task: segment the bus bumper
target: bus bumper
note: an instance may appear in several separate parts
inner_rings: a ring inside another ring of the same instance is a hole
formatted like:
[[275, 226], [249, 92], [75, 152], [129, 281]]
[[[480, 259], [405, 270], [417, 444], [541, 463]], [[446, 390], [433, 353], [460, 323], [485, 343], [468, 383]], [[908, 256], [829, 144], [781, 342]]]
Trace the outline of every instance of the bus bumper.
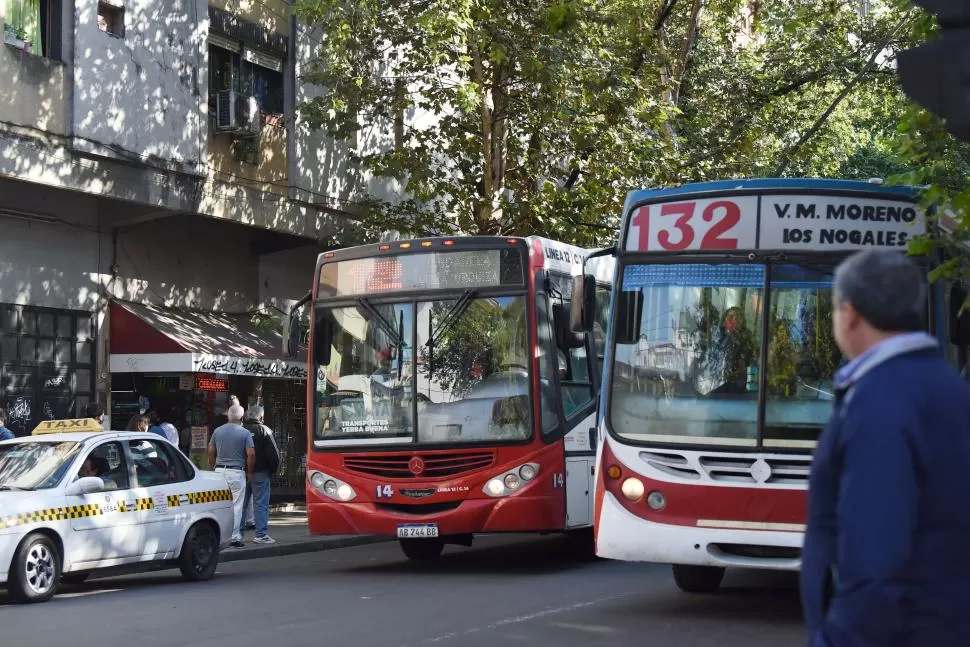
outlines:
[[380, 508], [372, 502], [342, 503], [321, 501], [308, 503], [308, 521], [310, 533], [314, 535], [348, 535], [361, 534], [397, 536], [397, 526], [407, 524], [437, 524], [439, 536], [458, 535], [473, 533], [550, 531], [562, 530], [562, 500], [554, 497], [512, 497], [500, 499], [471, 499], [462, 501], [458, 507], [448, 511], [422, 515], [399, 513]]
[[796, 552], [800, 555], [803, 536], [801, 532], [743, 529], [714, 528], [661, 524], [639, 517], [626, 510], [609, 491], [603, 494], [602, 508], [596, 529], [596, 553], [598, 557], [626, 561], [639, 561], [670, 564], [770, 569], [791, 571], [800, 569], [800, 557], [782, 556]]

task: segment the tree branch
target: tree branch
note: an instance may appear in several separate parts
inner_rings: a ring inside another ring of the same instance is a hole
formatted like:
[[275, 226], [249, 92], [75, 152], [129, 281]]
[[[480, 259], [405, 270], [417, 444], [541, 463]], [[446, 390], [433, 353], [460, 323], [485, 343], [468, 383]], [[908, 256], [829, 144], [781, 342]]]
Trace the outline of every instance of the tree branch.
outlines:
[[828, 107], [818, 118], [809, 130], [805, 132], [799, 140], [783, 154], [783, 158], [775, 171], [774, 176], [781, 176], [788, 168], [795, 153], [817, 133], [842, 101], [847, 97], [862, 78], [875, 64], [879, 56], [885, 48], [889, 46], [895, 37], [902, 29], [909, 20], [913, 9], [909, 9], [905, 14], [884, 43], [873, 52], [866, 64], [844, 88]]

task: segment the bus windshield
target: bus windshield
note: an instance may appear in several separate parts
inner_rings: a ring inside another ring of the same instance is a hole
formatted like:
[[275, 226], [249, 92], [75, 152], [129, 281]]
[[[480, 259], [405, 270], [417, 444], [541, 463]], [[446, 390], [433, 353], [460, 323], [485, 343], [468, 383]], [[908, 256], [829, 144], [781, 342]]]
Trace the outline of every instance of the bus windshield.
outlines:
[[[831, 271], [791, 265], [728, 264], [640, 264], [627, 266], [622, 275], [621, 291], [640, 291], [644, 303], [636, 342], [616, 345], [612, 377], [610, 415], [613, 432], [631, 441], [755, 447], [812, 448], [831, 410], [832, 378], [841, 358], [831, 334]], [[758, 400], [763, 370], [766, 405], [763, 421], [758, 418]], [[763, 317], [768, 316], [767, 339], [762, 339]], [[763, 344], [767, 344], [767, 366], [761, 366]]]
[[[530, 439], [532, 423], [524, 267], [519, 250], [482, 250], [420, 254], [388, 258], [339, 261], [321, 271], [321, 292], [328, 285], [332, 296], [357, 296], [350, 305], [317, 303], [315, 319], [332, 321], [330, 361], [317, 369], [314, 444], [319, 447], [350, 444], [439, 444], [517, 441]], [[391, 293], [415, 289], [419, 295], [404, 300]]]

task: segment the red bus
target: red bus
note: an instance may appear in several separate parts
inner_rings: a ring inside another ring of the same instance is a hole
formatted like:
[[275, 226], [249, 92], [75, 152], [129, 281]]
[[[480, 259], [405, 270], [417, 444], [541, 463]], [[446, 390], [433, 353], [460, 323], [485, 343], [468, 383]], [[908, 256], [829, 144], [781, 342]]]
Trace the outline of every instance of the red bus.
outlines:
[[[308, 408], [307, 507], [310, 532], [319, 535], [381, 535], [397, 537], [409, 559], [436, 559], [446, 543], [470, 545], [475, 533], [587, 531], [591, 539], [595, 398], [604, 338], [602, 325], [586, 334], [569, 331], [570, 285], [588, 255], [586, 250], [542, 238], [438, 237], [373, 244], [327, 252], [318, 257], [310, 300]], [[600, 263], [600, 289], [608, 295], [613, 259]], [[295, 330], [291, 312], [288, 331]]]

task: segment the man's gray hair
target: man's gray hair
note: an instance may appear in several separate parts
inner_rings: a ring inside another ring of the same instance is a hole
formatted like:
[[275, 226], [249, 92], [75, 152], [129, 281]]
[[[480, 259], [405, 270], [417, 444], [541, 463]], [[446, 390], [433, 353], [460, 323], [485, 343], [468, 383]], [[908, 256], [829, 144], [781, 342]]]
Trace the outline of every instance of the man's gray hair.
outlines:
[[242, 406], [238, 405], [233, 405], [228, 408], [227, 414], [228, 419], [232, 422], [239, 422], [243, 420], [244, 414], [244, 410]]
[[864, 320], [881, 332], [906, 332], [924, 330], [927, 311], [927, 285], [924, 270], [904, 253], [887, 249], [861, 251], [844, 260], [835, 270], [834, 281], [835, 298], [837, 302], [851, 304]]
[[264, 415], [264, 406], [256, 404], [249, 407], [247, 414], [247, 418], [253, 420], [261, 420]]

